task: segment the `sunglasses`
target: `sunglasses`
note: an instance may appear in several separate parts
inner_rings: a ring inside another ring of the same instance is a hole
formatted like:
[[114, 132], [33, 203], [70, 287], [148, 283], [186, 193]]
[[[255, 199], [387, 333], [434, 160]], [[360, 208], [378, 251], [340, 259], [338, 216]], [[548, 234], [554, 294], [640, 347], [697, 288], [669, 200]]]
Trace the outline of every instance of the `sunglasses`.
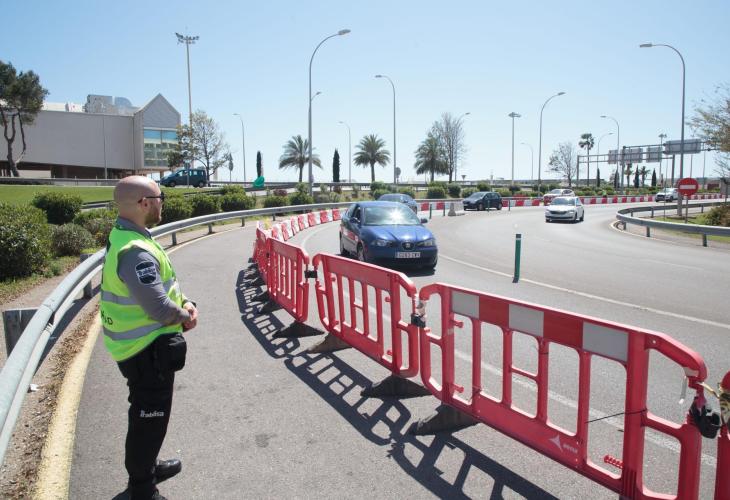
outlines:
[[146, 199], [160, 199], [162, 203], [163, 202], [164, 202], [166, 197], [164, 192], [161, 192], [161, 194], [156, 196], [145, 196], [139, 199], [138, 202], [139, 203]]

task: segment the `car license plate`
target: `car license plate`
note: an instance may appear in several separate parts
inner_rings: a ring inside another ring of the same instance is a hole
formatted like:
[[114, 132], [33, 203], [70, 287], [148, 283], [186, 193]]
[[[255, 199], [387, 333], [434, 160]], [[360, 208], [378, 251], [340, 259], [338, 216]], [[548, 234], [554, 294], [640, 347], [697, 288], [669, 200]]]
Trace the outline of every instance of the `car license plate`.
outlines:
[[396, 252], [396, 258], [420, 258], [420, 252]]

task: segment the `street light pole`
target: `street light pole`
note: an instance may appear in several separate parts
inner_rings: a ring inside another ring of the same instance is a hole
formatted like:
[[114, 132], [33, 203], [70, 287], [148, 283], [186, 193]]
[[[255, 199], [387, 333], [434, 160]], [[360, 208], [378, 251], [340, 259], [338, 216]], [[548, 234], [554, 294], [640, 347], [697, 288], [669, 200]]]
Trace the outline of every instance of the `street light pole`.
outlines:
[[525, 142], [521, 142], [520, 145], [525, 145], [529, 147], [531, 152], [531, 181], [534, 181], [534, 151], [533, 147], [529, 144]]
[[179, 33], [175, 33], [178, 41], [178, 43], [184, 43], [186, 46], [187, 70], [188, 82], [189, 106], [189, 125], [192, 131], [192, 110], [191, 87], [191, 74], [190, 69], [189, 46], [195, 43], [199, 38], [199, 36], [193, 36], [183, 35]]
[[393, 154], [394, 176], [394, 184], [397, 184], [397, 166], [396, 143], [396, 96], [395, 87], [391, 79], [386, 75], [381, 75], [379, 74], [374, 76], [377, 78], [383, 78], [387, 79], [390, 83], [392, 87], [393, 95]]
[[[660, 138], [660, 174], [662, 170], [663, 152], [663, 144], [664, 140], [667, 136], [668, 135], [664, 133], [660, 133], [658, 137]], [[667, 187], [665, 186], [666, 180], [666, 171], [663, 176], [662, 183], [662, 187]]]
[[515, 112], [511, 112], [508, 116], [512, 118], [512, 154], [511, 177], [511, 185], [514, 185], [514, 119], [517, 118], [521, 117], [521, 115]]
[[617, 127], [617, 142], [616, 155], [617, 167], [616, 171], [620, 181], [619, 186], [623, 189], [623, 167], [620, 162], [623, 160], [623, 156], [620, 151], [620, 127], [618, 121], [614, 117], [606, 115], [601, 115], [601, 118], [610, 119], [614, 121]]
[[543, 112], [545, 108], [549, 101], [556, 97], [561, 96], [565, 94], [565, 92], [559, 92], [546, 100], [543, 105], [541, 109], [540, 115], [539, 132], [539, 141], [538, 164], [538, 196], [541, 192], [541, 155], [542, 133], [542, 122]]
[[[457, 179], [457, 173], [458, 153], [457, 148], [453, 148], [455, 149], [454, 168], [454, 181], [458, 180]], [[466, 112], [459, 117], [456, 122], [459, 130], [460, 130], [460, 126], [462, 118], [471, 114], [470, 112]]]
[[242, 140], [243, 172], [243, 176], [244, 188], [247, 181], [246, 170], [246, 166], [245, 143], [245, 134], [244, 123], [242, 117], [239, 113], [234, 113], [235, 116], [238, 116], [241, 123], [242, 133]]
[[351, 130], [349, 125], [343, 121], [339, 121], [339, 123], [344, 125], [347, 127], [348, 131], [348, 149], [349, 163], [348, 178], [348, 182], [352, 182], [351, 171], [352, 160], [351, 153]]
[[309, 68], [308, 112], [308, 169], [309, 191], [310, 197], [313, 192], [312, 160], [312, 102], [313, 98], [312, 93], [312, 65], [315, 54], [322, 44], [331, 38], [344, 35], [350, 33], [350, 29], [344, 29], [323, 39], [315, 48], [310, 59]]
[[609, 132], [609, 133], [604, 134], [598, 139], [597, 144], [597, 162], [601, 161], [600, 160], [600, 143], [602, 139], [610, 135], [613, 135], [613, 132]]

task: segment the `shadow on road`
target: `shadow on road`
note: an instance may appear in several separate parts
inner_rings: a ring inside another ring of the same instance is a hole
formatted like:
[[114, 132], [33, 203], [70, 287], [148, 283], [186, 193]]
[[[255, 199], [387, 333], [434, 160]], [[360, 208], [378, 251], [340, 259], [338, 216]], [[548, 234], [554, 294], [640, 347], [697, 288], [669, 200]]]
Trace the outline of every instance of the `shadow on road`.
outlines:
[[[493, 479], [491, 498], [502, 498], [506, 488], [526, 498], [556, 498], [536, 485], [483, 454], [450, 433], [441, 433], [432, 438], [414, 436], [407, 433], [413, 419], [410, 410], [397, 398], [376, 399], [363, 397], [360, 392], [371, 385], [371, 381], [350, 366], [336, 354], [308, 354], [296, 338], [273, 338], [276, 333], [288, 327], [272, 314], [259, 314], [260, 302], [253, 302], [253, 298], [262, 292], [262, 288], [246, 286], [246, 273], [242, 270], [238, 277], [236, 291], [242, 322], [271, 358], [282, 359], [287, 369], [332, 407], [364, 437], [379, 446], [388, 447], [387, 456], [392, 459], [407, 473], [438, 497], [467, 498], [463, 490], [466, 480], [477, 469]], [[447, 480], [436, 464], [444, 450], [460, 450], [464, 457], [454, 481]]]

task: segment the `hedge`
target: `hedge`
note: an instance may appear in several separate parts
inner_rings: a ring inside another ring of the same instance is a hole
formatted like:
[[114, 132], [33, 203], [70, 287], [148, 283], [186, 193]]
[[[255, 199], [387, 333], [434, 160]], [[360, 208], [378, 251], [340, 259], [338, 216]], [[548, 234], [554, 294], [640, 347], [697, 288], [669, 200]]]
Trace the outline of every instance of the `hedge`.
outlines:
[[16, 206], [0, 202], [0, 251], [2, 255], [0, 262], [0, 279], [27, 276], [42, 270], [47, 264], [50, 258], [51, 236], [51, 229], [46, 220], [46, 214], [40, 209], [30, 206]]
[[74, 196], [58, 192], [41, 192], [36, 194], [32, 202], [34, 206], [44, 211], [48, 222], [54, 224], [60, 225], [72, 222], [81, 209], [83, 202], [82, 198], [78, 196]]
[[83, 227], [74, 223], [70, 223], [54, 227], [52, 244], [51, 248], [54, 254], [58, 256], [76, 256], [80, 255], [83, 249], [94, 246], [95, 241], [91, 233]]

